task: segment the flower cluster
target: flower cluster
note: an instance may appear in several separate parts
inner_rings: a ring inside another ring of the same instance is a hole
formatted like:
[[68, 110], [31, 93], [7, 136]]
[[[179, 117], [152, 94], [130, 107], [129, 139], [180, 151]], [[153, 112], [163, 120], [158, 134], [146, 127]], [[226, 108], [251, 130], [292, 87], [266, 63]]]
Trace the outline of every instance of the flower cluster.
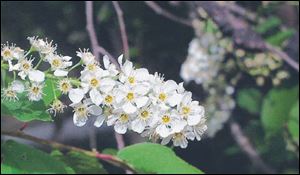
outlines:
[[182, 78], [183, 78], [185, 82], [189, 82], [193, 80], [198, 84], [202, 84], [204, 82], [211, 81], [217, 74], [219, 70], [220, 65], [224, 59], [225, 51], [224, 47], [221, 46], [221, 44], [215, 44], [218, 43], [217, 39], [212, 33], [207, 33], [202, 36], [198, 38], [193, 39], [190, 43], [188, 51], [188, 56], [186, 60], [182, 65], [180, 74]]
[[132, 62], [127, 60], [124, 62], [122, 54], [118, 59], [120, 70], [110, 62], [107, 56], [103, 56], [104, 70], [100, 67], [91, 53], [86, 50], [77, 53], [82, 60], [84, 68], [80, 75], [81, 87], [69, 91], [69, 99], [73, 102], [71, 105], [74, 109], [74, 123], [78, 126], [84, 126], [90, 116], [97, 116], [94, 126], [99, 127], [105, 123], [109, 126], [113, 126], [116, 132], [120, 134], [125, 134], [127, 130], [131, 130], [153, 139], [162, 139], [162, 143], [167, 144], [172, 139], [174, 146], [187, 147], [187, 140], [199, 139], [206, 129], [204, 115], [204, 109], [197, 101], [193, 101], [191, 92], [184, 91], [183, 83], [179, 84], [171, 80], [165, 81], [158, 73], [150, 74], [147, 69], [141, 68], [135, 69]]
[[[57, 54], [56, 50], [56, 46], [52, 45], [52, 41], [50, 42], [40, 39], [36, 37], [29, 37], [28, 39], [31, 45], [31, 49], [27, 52], [20, 48], [13, 45], [5, 44], [1, 46], [1, 56], [4, 61], [8, 63], [8, 68], [9, 72], [13, 72], [14, 76], [14, 80], [7, 88], [2, 91], [2, 96], [11, 100], [17, 100], [17, 94], [26, 91], [29, 101], [40, 101], [43, 97], [43, 90], [45, 83], [45, 72], [53, 72], [54, 76], [61, 77], [65, 77], [68, 73], [67, 68], [72, 66], [71, 57], [67, 57], [63, 56]], [[34, 67], [35, 59], [28, 56], [35, 51], [39, 52], [40, 58], [38, 62]], [[50, 66], [49, 70], [41, 71], [39, 65], [45, 62]], [[21, 80], [17, 80], [15, 76], [17, 74]]]
[[283, 64], [283, 61], [277, 55], [270, 53], [259, 53], [252, 55], [254, 54], [248, 54], [244, 51], [240, 49], [238, 49], [235, 53], [236, 57], [240, 58], [238, 59], [244, 61], [240, 62], [240, 67], [250, 74], [256, 78], [257, 85], [261, 86], [264, 85], [269, 76], [270, 77], [271, 77], [273, 86], [277, 86], [280, 85], [284, 80], [290, 77], [289, 73], [285, 70], [282, 68]]
[[[211, 33], [204, 33], [200, 38], [196, 38], [191, 41], [188, 51], [188, 56], [186, 60], [183, 64], [181, 68], [181, 76], [185, 82], [195, 81], [197, 84], [201, 84], [206, 93], [210, 95], [205, 99], [204, 105], [206, 110], [207, 123], [208, 129], [206, 133], [207, 137], [214, 137], [217, 132], [223, 128], [223, 126], [228, 120], [234, 107], [235, 107], [235, 102], [231, 96], [234, 92], [234, 87], [226, 83], [225, 76], [221, 72], [221, 70], [228, 71], [232, 71], [235, 66], [230, 60], [225, 62], [224, 59], [226, 50], [225, 47], [222, 43], [217, 44], [217, 36]], [[229, 81], [234, 81], [236, 77]]]
[[204, 103], [205, 109], [206, 109], [207, 121], [208, 131], [207, 129], [206, 135], [211, 138], [215, 136], [217, 132], [221, 130], [230, 117], [233, 110], [235, 106], [235, 102], [232, 96], [234, 92], [234, 87], [231, 86], [226, 83], [224, 76], [220, 75], [215, 80], [215, 82], [208, 87], [204, 88], [208, 91], [209, 96], [206, 99]]
[[[109, 126], [113, 126], [115, 131], [120, 134], [125, 134], [129, 129], [155, 141], [161, 140], [162, 144], [167, 144], [172, 140], [174, 146], [179, 146], [186, 149], [189, 140], [200, 140], [204, 132], [207, 128], [205, 122], [204, 111], [204, 107], [200, 105], [198, 101], [192, 100], [192, 93], [185, 90], [182, 83], [178, 84], [172, 80], [165, 81], [163, 77], [158, 73], [150, 74], [147, 69], [142, 68], [136, 69], [131, 61], [123, 60], [122, 54], [118, 59], [118, 66], [111, 63], [109, 57], [103, 56], [103, 68], [92, 53], [85, 49], [77, 52], [77, 56], [81, 59], [77, 64], [73, 64], [71, 57], [57, 54], [56, 47], [52, 42], [34, 37], [28, 38], [31, 45], [30, 51], [26, 52], [18, 47], [6, 44], [1, 47], [1, 56], [9, 72], [20, 77], [18, 81], [15, 75], [14, 80], [7, 88], [3, 89], [2, 94], [4, 100], [18, 100], [18, 93], [27, 92], [28, 99], [31, 101], [39, 101], [44, 97], [43, 89], [46, 79], [52, 79], [56, 81], [57, 85], [53, 86], [54, 90], [59, 90], [63, 95], [67, 95], [72, 103], [69, 106], [73, 108], [73, 120], [75, 125], [81, 127], [85, 125], [89, 119], [94, 118], [94, 126], [101, 127], [104, 123]], [[66, 107], [59, 99], [55, 98], [48, 111], [54, 114], [63, 112]], [[79, 78], [72, 78], [68, 77], [69, 72], [78, 67], [82, 67]], [[28, 55], [36, 51], [40, 57], [37, 61]], [[40, 64], [47, 65], [48, 69], [42, 70]]]

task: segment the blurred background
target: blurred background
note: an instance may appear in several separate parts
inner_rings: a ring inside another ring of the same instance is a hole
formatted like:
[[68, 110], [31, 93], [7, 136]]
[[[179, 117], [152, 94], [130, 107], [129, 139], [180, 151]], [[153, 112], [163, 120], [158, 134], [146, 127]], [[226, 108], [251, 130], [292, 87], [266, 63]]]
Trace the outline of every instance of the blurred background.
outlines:
[[[299, 63], [299, 2], [260, 2], [218, 3], [216, 7], [210, 4], [201, 4], [170, 1], [168, 2], [156, 2], [157, 5], [176, 16], [191, 21], [191, 26], [183, 25], [158, 14], [144, 2], [119, 2], [123, 11], [130, 49], [130, 57], [137, 67], [146, 67], [151, 73], [158, 72], [163, 73], [166, 79], [172, 79], [178, 82], [186, 81], [185, 87], [194, 93], [194, 98], [207, 106], [217, 106], [211, 111], [221, 108], [216, 115], [223, 117], [224, 112], [227, 116], [223, 119], [216, 119], [210, 127], [217, 127], [211, 136], [207, 136], [200, 141], [190, 142], [187, 149], [174, 148], [177, 154], [186, 161], [207, 173], [252, 173], [267, 172], [255, 164], [253, 160], [245, 150], [245, 145], [239, 145], [236, 136], [235, 124], [252, 146], [264, 162], [272, 171], [280, 173], [299, 173], [299, 106], [294, 125], [296, 129], [292, 131], [286, 128], [290, 120], [280, 120], [281, 129], [270, 135], [266, 129], [266, 123], [279, 121], [263, 117], [268, 111], [262, 108], [267, 105], [269, 98], [284, 100], [288, 97], [293, 97], [295, 102], [299, 101], [299, 73], [283, 61], [275, 54], [261, 48], [252, 47], [251, 43], [239, 44], [239, 33], [235, 31], [235, 22], [231, 23], [230, 19], [222, 18], [223, 24], [217, 22], [212, 9], [225, 6], [238, 19], [245, 19], [248, 28], [259, 36], [254, 45], [259, 47], [261, 42], [265, 42], [286, 52], [295, 62]], [[86, 30], [85, 9], [85, 2], [38, 2], [34, 1], [20, 2], [16, 1], [12, 2], [1, 1], [1, 43], [12, 42], [24, 49], [29, 49], [28, 36], [37, 36], [51, 40], [57, 43], [59, 53], [71, 56], [76, 59], [75, 53], [80, 48], [91, 48], [90, 41]], [[55, 140], [64, 143], [89, 149], [91, 138], [96, 137], [98, 149], [111, 148], [116, 148], [112, 128], [107, 127], [97, 128], [92, 127], [93, 122], [82, 128], [75, 127], [72, 121], [72, 110], [54, 118], [55, 123], [32, 122], [25, 131], [38, 137]], [[117, 16], [111, 2], [94, 2], [94, 21], [99, 43], [116, 57], [122, 53], [122, 44]], [[216, 61], [199, 70], [188, 65], [194, 63], [192, 59], [204, 53], [209, 57], [216, 57]], [[23, 125], [12, 118], [6, 117], [1, 117], [1, 129], [15, 130]], [[124, 136], [127, 145], [145, 141], [140, 136], [129, 132]], [[216, 95], [216, 99], [208, 100], [208, 96], [223, 93], [226, 89], [233, 92], [226, 92], [231, 99], [221, 98], [225, 95]], [[210, 66], [221, 64], [216, 71], [216, 75], [196, 73], [211, 71]], [[276, 95], [284, 90], [288, 91], [295, 90], [295, 95], [285, 94]], [[262, 60], [274, 60], [268, 66], [261, 64]], [[233, 105], [224, 109], [222, 105], [232, 101]], [[209, 84], [197, 82], [199, 78], [209, 81]], [[282, 110], [290, 113], [292, 104]], [[276, 101], [271, 101], [270, 107], [276, 108]], [[114, 174], [121, 170], [110, 169]], [[209, 120], [215, 116], [209, 113]], [[242, 43], [245, 35], [241, 34]], [[214, 45], [219, 45], [216, 52]], [[232, 86], [234, 90], [227, 89]], [[281, 111], [274, 108], [275, 112]], [[253, 37], [246, 41], [252, 41]]]

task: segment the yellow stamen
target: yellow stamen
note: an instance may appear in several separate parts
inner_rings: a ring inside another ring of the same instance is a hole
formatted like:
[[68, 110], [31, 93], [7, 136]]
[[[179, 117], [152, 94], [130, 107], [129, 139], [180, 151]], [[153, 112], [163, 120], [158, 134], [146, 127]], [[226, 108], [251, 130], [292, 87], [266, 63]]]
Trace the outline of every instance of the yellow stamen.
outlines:
[[159, 96], [159, 98], [161, 101], [165, 101], [167, 97], [168, 96], [164, 93], [160, 93]]
[[128, 96], [126, 96], [129, 101], [133, 100], [134, 98], [134, 94], [131, 92], [126, 95]]
[[162, 118], [162, 120], [164, 124], [168, 124], [171, 120], [171, 119], [168, 115], [164, 115]]

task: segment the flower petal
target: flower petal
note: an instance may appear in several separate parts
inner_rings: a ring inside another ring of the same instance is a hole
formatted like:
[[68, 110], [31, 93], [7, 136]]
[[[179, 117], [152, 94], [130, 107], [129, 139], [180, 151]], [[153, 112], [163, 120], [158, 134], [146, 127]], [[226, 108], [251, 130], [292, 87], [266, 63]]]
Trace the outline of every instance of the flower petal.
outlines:
[[101, 115], [103, 110], [102, 109], [101, 107], [94, 105], [90, 106], [88, 109], [90, 114], [94, 115], [95, 116], [100, 116]]
[[135, 99], [135, 104], [136, 102], [137, 108], [139, 108], [144, 107], [148, 102], [149, 98], [145, 96], [143, 97], [139, 97]]
[[85, 94], [83, 90], [81, 89], [71, 89], [69, 93], [69, 98], [73, 103], [77, 103], [81, 102], [81, 101], [84, 97]]
[[101, 127], [103, 124], [106, 118], [104, 115], [100, 115], [100, 117], [99, 115], [94, 123], [94, 126], [97, 127]]
[[68, 71], [58, 69], [58, 71], [57, 69], [54, 73], [54, 76], [61, 77], [67, 76], [68, 75]]
[[94, 104], [98, 106], [103, 102], [103, 98], [99, 91], [95, 89], [92, 89], [89, 93], [91, 100]]
[[124, 111], [125, 112], [128, 114], [131, 114], [136, 112], [137, 110], [137, 108], [133, 105], [130, 103], [129, 102], [125, 103], [122, 107], [122, 108]]
[[45, 76], [44, 72], [42, 72], [38, 70], [33, 70], [29, 72], [29, 77], [30, 81], [37, 82], [43, 82], [45, 80]]
[[79, 127], [81, 127], [85, 125], [87, 121], [88, 118], [86, 116], [84, 117], [80, 117], [75, 113], [74, 112], [73, 120], [74, 124]]

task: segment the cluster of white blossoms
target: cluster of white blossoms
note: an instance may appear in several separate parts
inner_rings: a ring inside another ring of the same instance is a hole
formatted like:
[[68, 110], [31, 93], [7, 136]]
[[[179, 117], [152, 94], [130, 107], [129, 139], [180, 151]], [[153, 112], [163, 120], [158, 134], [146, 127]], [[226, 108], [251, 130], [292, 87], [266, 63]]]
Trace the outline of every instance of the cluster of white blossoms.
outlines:
[[[8, 44], [1, 45], [1, 57], [3, 61], [8, 63], [8, 71], [14, 73], [14, 80], [10, 83], [8, 87], [2, 90], [2, 94], [3, 98], [13, 100], [17, 100], [18, 98], [17, 94], [23, 93], [26, 91], [29, 101], [40, 101], [43, 97], [43, 89], [45, 85], [46, 76], [44, 72], [53, 72], [54, 76], [61, 77], [65, 77], [68, 73], [67, 68], [72, 66], [71, 57], [65, 57], [57, 54], [56, 50], [56, 46], [52, 45], [52, 42], [34, 37], [29, 37], [28, 39], [31, 45], [30, 51], [26, 52], [18, 46], [17, 48], [14, 44], [10, 45]], [[50, 66], [49, 70], [41, 71], [39, 66], [44, 62], [48, 63]], [[34, 66], [35, 59], [29, 55], [34, 52], [38, 52], [40, 57], [36, 64]], [[20, 80], [17, 80], [16, 74], [20, 77]]]
[[231, 86], [226, 84], [224, 78], [221, 74], [215, 81], [214, 83], [210, 85], [207, 89], [209, 95], [205, 101], [204, 104], [206, 110], [207, 122], [208, 129], [206, 133], [207, 137], [213, 138], [216, 134], [216, 133], [222, 129], [224, 125], [229, 119], [235, 106], [235, 101], [232, 96], [234, 92], [234, 87]]
[[[8, 100], [18, 100], [17, 94], [27, 91], [28, 97], [30, 101], [38, 101], [48, 94], [43, 94], [43, 88], [45, 83], [45, 79], [49, 78], [57, 81], [57, 86], [52, 86], [59, 90], [63, 95], [67, 95], [72, 103], [70, 105], [73, 109], [74, 114], [73, 119], [75, 125], [81, 127], [85, 125], [89, 119], [94, 119], [94, 126], [99, 127], [105, 124], [108, 126], [113, 126], [115, 131], [120, 134], [124, 134], [129, 130], [136, 132], [154, 141], [160, 140], [162, 144], [167, 144], [172, 140], [174, 146], [179, 146], [186, 149], [189, 140], [200, 140], [207, 127], [205, 123], [205, 115], [204, 107], [200, 105], [198, 101], [192, 100], [192, 93], [185, 90], [182, 83], [178, 84], [172, 80], [165, 81], [163, 77], [158, 73], [150, 74], [147, 69], [142, 68], [136, 69], [131, 61], [123, 60], [122, 54], [118, 59], [119, 67], [111, 63], [109, 57], [103, 56], [103, 69], [93, 54], [87, 50], [80, 50], [77, 54], [81, 61], [72, 67], [71, 57], [58, 55], [56, 51], [56, 46], [46, 40], [40, 39], [36, 37], [29, 38], [31, 49], [27, 52], [13, 45], [3, 45], [1, 49], [1, 56], [9, 71], [20, 76], [20, 81], [15, 76], [13, 82], [6, 88], [3, 89], [2, 94], [3, 99]], [[64, 112], [65, 105], [59, 99], [54, 99], [48, 111], [55, 114]], [[82, 70], [79, 78], [68, 78], [68, 72], [82, 65]], [[34, 59], [27, 57], [33, 52], [38, 52], [41, 58], [34, 62]], [[41, 72], [40, 66], [46, 62], [49, 68]]]
[[225, 77], [220, 74], [220, 70], [222, 69], [221, 64], [223, 64], [224, 59], [226, 50], [224, 46], [217, 41], [217, 37], [211, 33], [204, 33], [200, 38], [196, 38], [192, 40], [189, 46], [188, 52], [188, 56], [186, 60], [182, 65], [180, 74], [185, 82], [195, 81], [196, 84], [201, 84], [206, 93], [209, 94], [204, 103], [205, 109], [206, 109], [207, 125], [208, 128], [206, 134], [209, 137], [214, 137], [217, 132], [222, 129], [224, 124], [228, 121], [233, 109], [235, 106], [235, 102], [231, 96], [234, 92], [234, 87], [226, 84]]
[[217, 74], [219, 70], [220, 65], [224, 59], [225, 49], [221, 45], [215, 43], [220, 43], [214, 35], [210, 33], [206, 33], [199, 38], [195, 38], [190, 42], [188, 52], [188, 57], [182, 65], [180, 74], [182, 78], [183, 78], [185, 82], [189, 82], [194, 80], [197, 84], [201, 84], [204, 82], [211, 81]]

